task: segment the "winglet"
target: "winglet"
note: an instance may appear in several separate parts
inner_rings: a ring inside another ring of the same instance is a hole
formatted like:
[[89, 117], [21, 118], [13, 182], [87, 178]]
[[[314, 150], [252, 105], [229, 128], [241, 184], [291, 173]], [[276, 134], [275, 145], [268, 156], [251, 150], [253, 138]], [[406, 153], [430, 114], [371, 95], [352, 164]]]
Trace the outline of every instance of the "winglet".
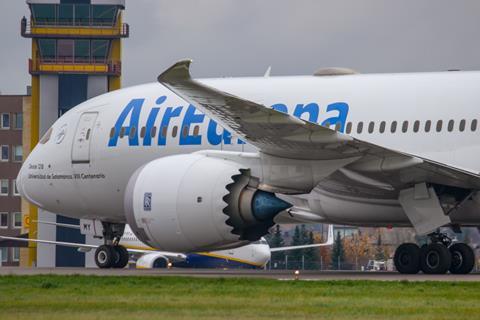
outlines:
[[179, 61], [165, 71], [157, 77], [158, 82], [163, 83], [169, 83], [173, 81], [183, 80], [187, 80], [191, 78], [190, 73], [190, 67], [192, 60], [190, 59], [187, 59]]

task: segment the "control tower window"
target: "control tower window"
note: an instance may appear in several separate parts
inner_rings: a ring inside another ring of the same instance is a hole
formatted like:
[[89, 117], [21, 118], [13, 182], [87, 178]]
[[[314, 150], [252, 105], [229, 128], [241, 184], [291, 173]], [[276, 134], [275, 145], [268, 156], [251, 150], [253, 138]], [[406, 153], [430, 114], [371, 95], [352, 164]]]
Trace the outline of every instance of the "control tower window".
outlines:
[[72, 61], [73, 57], [74, 47], [74, 40], [66, 39], [62, 39], [57, 41], [57, 56], [59, 60], [64, 61]]
[[92, 7], [92, 16], [94, 23], [109, 25], [113, 24], [115, 21], [116, 16], [117, 12], [117, 7], [112, 5], [95, 5], [93, 6]]
[[92, 43], [92, 56], [95, 61], [102, 61], [106, 60], [107, 55], [108, 51], [108, 47], [109, 41], [107, 40], [93, 40]]
[[56, 56], [56, 41], [53, 39], [39, 39], [38, 42], [40, 53], [42, 58], [45, 59], [54, 59]]
[[54, 4], [32, 4], [31, 7], [33, 18], [37, 24], [54, 24], [56, 20], [56, 8]]
[[74, 51], [75, 57], [75, 61], [80, 61], [78, 62], [84, 61], [88, 61], [90, 56], [90, 41], [88, 40], [77, 40], [79, 39], [75, 40]]
[[71, 4], [60, 4], [58, 8], [58, 24], [61, 25], [72, 25], [74, 16], [73, 9], [73, 5]]
[[74, 11], [75, 15], [75, 24], [78, 25], [82, 26], [89, 25], [90, 23], [90, 5], [86, 4], [76, 4], [75, 7]]

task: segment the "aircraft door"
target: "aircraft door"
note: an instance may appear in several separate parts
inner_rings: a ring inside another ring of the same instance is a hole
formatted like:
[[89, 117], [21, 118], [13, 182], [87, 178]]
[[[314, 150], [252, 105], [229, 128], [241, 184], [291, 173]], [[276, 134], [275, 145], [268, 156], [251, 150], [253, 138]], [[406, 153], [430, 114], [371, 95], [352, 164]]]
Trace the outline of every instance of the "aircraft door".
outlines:
[[75, 134], [72, 149], [72, 163], [90, 163], [90, 143], [96, 118], [97, 118], [98, 114], [97, 112], [86, 112], [81, 115]]

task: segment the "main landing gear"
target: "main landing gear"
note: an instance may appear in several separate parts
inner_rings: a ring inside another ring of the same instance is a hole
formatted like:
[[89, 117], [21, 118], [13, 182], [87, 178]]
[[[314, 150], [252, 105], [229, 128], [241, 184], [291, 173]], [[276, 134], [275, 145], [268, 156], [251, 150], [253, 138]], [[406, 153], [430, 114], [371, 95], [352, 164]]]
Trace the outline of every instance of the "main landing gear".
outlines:
[[124, 268], [128, 264], [129, 256], [127, 249], [119, 244], [119, 241], [123, 233], [125, 225], [108, 223], [102, 223], [104, 228], [103, 237], [105, 244], [98, 247], [95, 252], [95, 262], [99, 268]]
[[474, 266], [475, 260], [475, 255], [473, 249], [465, 243], [456, 243], [452, 244], [452, 240], [444, 234], [439, 232], [436, 232], [429, 235], [431, 243], [419, 247], [413, 243], [405, 243], [399, 246], [395, 252], [394, 259], [395, 266], [400, 273], [407, 274], [415, 274], [421, 271], [426, 274], [444, 274], [448, 272], [455, 274], [467, 274], [471, 272]]

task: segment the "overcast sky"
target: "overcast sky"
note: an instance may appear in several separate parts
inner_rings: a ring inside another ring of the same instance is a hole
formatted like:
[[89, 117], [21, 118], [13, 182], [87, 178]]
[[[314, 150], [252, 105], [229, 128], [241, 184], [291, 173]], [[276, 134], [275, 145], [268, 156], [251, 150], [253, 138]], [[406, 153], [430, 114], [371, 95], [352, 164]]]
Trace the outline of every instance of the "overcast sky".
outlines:
[[[320, 67], [337, 66], [353, 68], [362, 73], [387, 72], [431, 71], [453, 69], [480, 70], [480, 1], [472, 0], [297, 0], [126, 0], [126, 21], [130, 24], [130, 38], [124, 40], [123, 53], [123, 86], [154, 81], [159, 73], [179, 59], [194, 58], [192, 70], [195, 77], [239, 76], [253, 76], [262, 75], [268, 66], [272, 66], [272, 76], [283, 75], [311, 74]], [[0, 20], [2, 24], [0, 31], [0, 90], [3, 94], [24, 93], [26, 85], [30, 83], [26, 61], [30, 55], [30, 41], [20, 37], [20, 18], [29, 13], [24, 0], [0, 0]]]

